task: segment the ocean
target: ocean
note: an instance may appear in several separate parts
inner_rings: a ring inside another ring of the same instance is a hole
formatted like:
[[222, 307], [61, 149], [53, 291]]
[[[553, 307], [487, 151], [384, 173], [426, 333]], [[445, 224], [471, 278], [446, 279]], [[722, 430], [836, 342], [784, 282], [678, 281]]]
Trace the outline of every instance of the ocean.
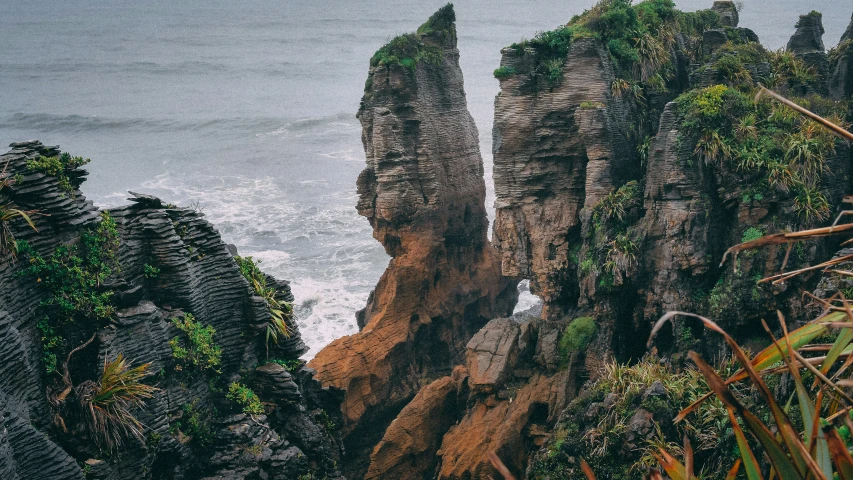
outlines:
[[[334, 338], [357, 332], [354, 312], [361, 308], [389, 261], [366, 220], [356, 214], [356, 179], [365, 162], [356, 117], [371, 54], [393, 36], [413, 30], [445, 2], [441, 0], [372, 1], [336, 0], [180, 0], [0, 0], [0, 145], [31, 139], [61, 145], [63, 150], [92, 159], [84, 193], [102, 207], [123, 204], [128, 190], [154, 194], [181, 206], [197, 205], [221, 231], [225, 241], [237, 245], [241, 254], [254, 256], [268, 273], [290, 280], [296, 299], [295, 311], [311, 357]], [[490, 210], [494, 197], [491, 175], [491, 130], [494, 97], [499, 87], [491, 72], [499, 65], [501, 47], [560, 25], [593, 4], [595, 0], [521, 1], [460, 0], [455, 3], [462, 65], [469, 108], [479, 128]], [[824, 13], [826, 47], [834, 46], [850, 20], [853, 3], [846, 1], [745, 0], [740, 25], [754, 29], [767, 47], [782, 48], [793, 31], [798, 15], [814, 9]], [[683, 11], [711, 7], [711, 0], [677, 2]], [[518, 309], [530, 307], [537, 299], [525, 292]]]

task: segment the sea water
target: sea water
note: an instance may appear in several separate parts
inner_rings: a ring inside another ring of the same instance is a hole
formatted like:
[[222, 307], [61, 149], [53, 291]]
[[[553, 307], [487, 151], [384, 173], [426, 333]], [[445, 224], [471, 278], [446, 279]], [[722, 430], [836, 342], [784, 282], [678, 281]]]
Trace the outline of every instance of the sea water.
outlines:
[[[33, 138], [92, 159], [84, 193], [102, 207], [123, 204], [128, 190], [154, 194], [181, 206], [196, 205], [219, 228], [225, 241], [237, 245], [241, 254], [256, 257], [267, 272], [292, 282], [298, 320], [311, 356], [335, 338], [357, 332], [354, 312], [362, 307], [389, 260], [365, 219], [357, 215], [355, 181], [365, 161], [356, 116], [371, 54], [393, 36], [413, 30], [445, 2], [441, 0], [371, 1], [341, 0], [115, 0], [0, 0], [0, 145]], [[498, 83], [491, 74], [500, 62], [500, 48], [561, 24], [592, 5], [595, 0], [459, 0], [455, 2], [461, 59], [469, 108], [478, 126], [485, 167], [489, 211], [494, 200], [491, 153], [491, 126]], [[849, 21], [853, 1], [745, 1], [740, 25], [754, 29], [767, 47], [781, 48], [792, 33], [799, 14], [815, 9], [823, 12], [827, 47], [835, 44]], [[712, 0], [677, 2], [684, 11], [710, 7]], [[530, 307], [537, 299], [525, 292], [518, 308]]]

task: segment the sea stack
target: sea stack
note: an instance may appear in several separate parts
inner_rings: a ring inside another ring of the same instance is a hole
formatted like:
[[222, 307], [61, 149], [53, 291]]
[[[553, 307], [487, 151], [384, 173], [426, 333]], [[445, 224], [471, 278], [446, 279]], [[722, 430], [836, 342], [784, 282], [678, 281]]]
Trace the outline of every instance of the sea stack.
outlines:
[[361, 332], [335, 341], [321, 351], [310, 364], [322, 381], [347, 391], [343, 407], [347, 451], [355, 472], [364, 473], [370, 448], [379, 440], [388, 424], [424, 385], [426, 379], [448, 374], [455, 365], [463, 362], [466, 343], [489, 319], [510, 314], [517, 298], [515, 283], [501, 276], [499, 259], [487, 236], [488, 222], [484, 203], [485, 189], [477, 128], [468, 111], [459, 61], [454, 8], [447, 4], [416, 31], [393, 39], [373, 56], [359, 113], [367, 166], [358, 178], [358, 212], [369, 220], [377, 240], [381, 242], [392, 259], [360, 315]]

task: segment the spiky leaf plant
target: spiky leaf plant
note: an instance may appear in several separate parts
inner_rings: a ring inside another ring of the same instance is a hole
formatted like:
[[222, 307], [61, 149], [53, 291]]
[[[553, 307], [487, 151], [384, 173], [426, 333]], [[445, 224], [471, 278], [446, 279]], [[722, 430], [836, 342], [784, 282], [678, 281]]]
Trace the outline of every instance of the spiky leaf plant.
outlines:
[[[12, 221], [19, 218], [24, 220], [33, 230], [38, 231], [31, 217], [39, 213], [38, 210], [22, 210], [12, 201], [0, 204], [0, 254], [11, 254], [12, 258], [16, 258], [17, 250], [15, 242], [9, 224]], [[0, 193], [4, 189], [14, 185], [16, 181], [14, 178], [7, 175], [8, 162], [0, 173]]]
[[140, 441], [144, 441], [144, 426], [133, 414], [133, 409], [144, 407], [144, 400], [152, 397], [159, 388], [143, 383], [151, 364], [147, 363], [131, 368], [129, 362], [120, 354], [111, 362], [105, 359], [102, 373], [98, 382], [90, 381], [82, 383], [77, 389], [77, 395], [84, 413], [87, 429], [100, 447], [111, 451], [121, 446], [126, 439], [133, 437]]
[[259, 261], [255, 261], [251, 256], [244, 257], [234, 256], [235, 260], [242, 274], [249, 282], [255, 293], [266, 301], [270, 314], [270, 318], [266, 333], [267, 345], [270, 340], [278, 344], [279, 336], [290, 337], [294, 331], [289, 322], [292, 315], [292, 305], [287, 302], [281, 302], [277, 299], [278, 291], [273, 287], [267, 285], [267, 277], [258, 266]]

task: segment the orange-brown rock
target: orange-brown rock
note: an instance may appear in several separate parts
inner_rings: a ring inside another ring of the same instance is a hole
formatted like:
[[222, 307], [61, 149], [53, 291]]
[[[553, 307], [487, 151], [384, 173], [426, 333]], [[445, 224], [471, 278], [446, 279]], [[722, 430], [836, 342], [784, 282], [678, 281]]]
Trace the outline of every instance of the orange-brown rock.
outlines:
[[[449, 374], [453, 367], [462, 362], [466, 343], [489, 319], [510, 314], [517, 295], [515, 285], [501, 275], [498, 256], [488, 240], [483, 169], [476, 126], [466, 107], [452, 5], [441, 9], [416, 33], [394, 39], [375, 55], [358, 117], [361, 121], [367, 166], [358, 179], [358, 211], [373, 225], [375, 235], [392, 259], [360, 315], [361, 332], [333, 341], [310, 362], [321, 381], [347, 391], [343, 408], [345, 439], [354, 477], [364, 474], [368, 453], [398, 412], [415, 396], [424, 378]], [[417, 59], [413, 66], [394, 60], [403, 56]]]
[[464, 411], [464, 403], [459, 405], [459, 399], [463, 400], [467, 391], [467, 373], [464, 367], [459, 366], [454, 370], [453, 375], [436, 380], [420, 390], [416, 397], [405, 407], [387, 429], [382, 439], [371, 455], [371, 463], [365, 478], [367, 480], [391, 478], [407, 479], [428, 478], [433, 474], [437, 463], [436, 452], [441, 444], [442, 437], [457, 420], [460, 413]]
[[552, 425], [570, 398], [566, 389], [569, 378], [569, 370], [564, 370], [551, 375], [536, 374], [520, 389], [507, 399], [503, 400], [496, 397], [489, 397], [470, 408], [464, 418], [444, 436], [440, 452], [441, 464], [438, 479], [479, 479], [500, 478], [484, 455], [488, 452], [495, 452], [517, 478], [523, 478], [531, 445], [541, 440], [545, 425]]
[[558, 353], [555, 331], [561, 331], [562, 326], [542, 321], [538, 311], [492, 320], [471, 339], [466, 348], [467, 367], [458, 366], [452, 376], [437, 380], [420, 391], [388, 428], [373, 453], [367, 479], [387, 478], [430, 479], [434, 478], [465, 479], [488, 478], [495, 473], [484, 453], [491, 451], [496, 452], [518, 476], [526, 469], [528, 452], [541, 446], [550, 435], [550, 429], [576, 389], [573, 369], [553, 360]]

